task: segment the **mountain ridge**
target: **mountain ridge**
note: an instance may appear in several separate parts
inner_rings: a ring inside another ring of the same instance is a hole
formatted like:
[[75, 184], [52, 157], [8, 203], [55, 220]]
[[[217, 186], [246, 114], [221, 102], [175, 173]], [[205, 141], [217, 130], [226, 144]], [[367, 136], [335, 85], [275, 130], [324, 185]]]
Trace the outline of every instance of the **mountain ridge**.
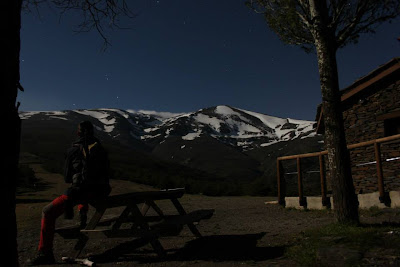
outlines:
[[111, 136], [117, 122], [116, 114], [124, 118], [131, 126], [130, 133], [133, 138], [140, 139], [146, 143], [155, 144], [154, 139], [160, 143], [170, 136], [181, 136], [183, 140], [192, 140], [206, 134], [221, 141], [247, 150], [262, 146], [266, 146], [278, 142], [292, 140], [296, 138], [305, 138], [315, 136], [315, 122], [288, 118], [281, 118], [245, 110], [227, 106], [221, 105], [214, 107], [206, 108], [196, 111], [188, 113], [179, 113], [175, 114], [171, 113], [163, 112], [144, 113], [139, 111], [115, 109], [92, 109], [57, 111], [49, 111], [21, 112], [21, 119], [27, 119], [38, 114], [47, 115], [53, 119], [67, 119], [63, 117], [72, 112], [91, 117], [99, 121], [103, 125], [95, 124], [96, 130], [110, 134]]
[[288, 154], [312, 152], [321, 148], [321, 137], [315, 134], [315, 122], [280, 118], [227, 106], [216, 106], [188, 113], [161, 113], [114, 109], [100, 109], [32, 112], [21, 112], [22, 125], [21, 150], [46, 157], [58, 171], [62, 173], [63, 154], [75, 137], [76, 125], [86, 119], [92, 122], [96, 130], [96, 134], [109, 149], [115, 171], [113, 176], [151, 185], [187, 187], [188, 182], [199, 192], [211, 191], [215, 194], [224, 194], [228, 192], [249, 192], [241, 189], [249, 186], [260, 192], [274, 191], [276, 157]]

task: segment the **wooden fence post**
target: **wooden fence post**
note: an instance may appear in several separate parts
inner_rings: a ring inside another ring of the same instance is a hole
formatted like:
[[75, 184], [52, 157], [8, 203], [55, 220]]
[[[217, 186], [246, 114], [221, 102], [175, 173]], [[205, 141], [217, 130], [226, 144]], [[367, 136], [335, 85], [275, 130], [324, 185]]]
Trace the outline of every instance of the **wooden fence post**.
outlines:
[[286, 188], [284, 176], [284, 172], [282, 163], [278, 158], [277, 163], [277, 176], [278, 194], [278, 202], [280, 205], [285, 206], [285, 200], [286, 192], [285, 188]]
[[378, 143], [374, 143], [375, 153], [376, 166], [377, 170], [378, 184], [379, 195], [379, 199], [381, 203], [385, 203], [386, 199], [384, 187], [383, 174], [382, 164], [381, 159], [381, 155], [380, 144]]
[[300, 157], [297, 157], [297, 166], [298, 182], [299, 200], [299, 205], [305, 207], [306, 205], [306, 200], [303, 194], [303, 178], [302, 174], [301, 161]]
[[327, 190], [326, 181], [324, 159], [324, 155], [320, 154], [319, 157], [320, 176], [321, 187], [321, 191], [322, 205], [328, 207], [330, 206], [330, 202], [328, 197], [327, 199]]

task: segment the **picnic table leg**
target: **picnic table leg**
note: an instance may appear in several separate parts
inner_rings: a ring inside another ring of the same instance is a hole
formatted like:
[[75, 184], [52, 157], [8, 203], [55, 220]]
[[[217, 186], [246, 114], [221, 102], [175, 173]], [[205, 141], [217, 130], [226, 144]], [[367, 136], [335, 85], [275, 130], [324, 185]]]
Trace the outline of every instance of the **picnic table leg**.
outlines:
[[112, 227], [112, 230], [116, 230], [119, 229], [123, 222], [126, 218], [127, 216], [128, 218], [130, 211], [131, 213], [131, 206], [127, 206], [116, 221], [115, 222]]
[[145, 216], [148, 211], [150, 208], [150, 207], [154, 209], [159, 216], [164, 217], [164, 215], [161, 209], [157, 206], [153, 200], [147, 200], [143, 205], [141, 211], [142, 215]]
[[142, 217], [143, 215], [144, 217], [150, 208], [150, 205], [146, 202], [145, 202], [142, 207], [141, 210]]
[[[185, 215], [187, 214], [183, 207], [177, 199], [173, 198], [171, 200], [173, 204], [179, 213], [181, 215]], [[197, 237], [202, 237], [202, 234], [201, 234], [193, 223], [188, 223], [187, 225], [193, 234]]]
[[[150, 228], [148, 224], [144, 219], [144, 217], [141, 212], [137, 206], [138, 205], [133, 205], [132, 207], [132, 211], [134, 218], [135, 222], [134, 223], [143, 230], [150, 231]], [[153, 236], [148, 238], [151, 245], [156, 252], [160, 257], [164, 257], [166, 254], [165, 250], [160, 242], [157, 238], [157, 236]]]
[[[95, 229], [95, 228], [103, 215], [105, 211], [105, 208], [98, 208], [95, 213], [92, 217], [90, 221], [87, 225], [85, 229], [87, 230], [91, 230]], [[81, 252], [86, 245], [86, 244], [89, 239], [86, 235], [82, 234], [81, 234], [78, 241], [75, 246], [74, 249], [74, 253], [73, 258], [78, 258]]]
[[82, 234], [81, 234], [77, 242], [74, 247], [73, 252], [73, 254], [71, 258], [74, 258], [72, 259], [78, 258], [81, 252], [85, 246], [87, 242], [89, 239], [86, 235]]

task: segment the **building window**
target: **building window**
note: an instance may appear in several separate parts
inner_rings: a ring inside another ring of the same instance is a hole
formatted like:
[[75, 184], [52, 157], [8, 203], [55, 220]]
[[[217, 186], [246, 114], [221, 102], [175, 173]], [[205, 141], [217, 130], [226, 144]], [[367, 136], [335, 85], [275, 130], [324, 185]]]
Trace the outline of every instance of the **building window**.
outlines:
[[395, 117], [397, 118], [392, 118], [384, 120], [384, 130], [385, 136], [390, 136], [400, 134], [400, 117]]

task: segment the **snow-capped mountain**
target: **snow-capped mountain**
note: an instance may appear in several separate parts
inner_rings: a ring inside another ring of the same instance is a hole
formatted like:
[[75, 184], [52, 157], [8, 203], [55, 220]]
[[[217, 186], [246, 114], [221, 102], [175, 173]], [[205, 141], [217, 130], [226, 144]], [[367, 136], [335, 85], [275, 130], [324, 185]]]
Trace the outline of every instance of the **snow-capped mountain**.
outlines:
[[204, 184], [192, 182], [200, 190], [214, 182], [218, 188], [222, 188], [221, 183], [226, 183], [227, 187], [234, 181], [241, 183], [255, 181], [276, 181], [275, 169], [277, 156], [318, 151], [322, 148], [321, 137], [315, 134], [315, 122], [280, 118], [227, 106], [216, 106], [188, 113], [176, 113], [111, 109], [30, 112], [20, 112], [22, 122], [21, 151], [41, 155], [53, 161], [55, 165], [62, 167], [65, 149], [69, 147], [74, 138], [77, 124], [85, 119], [91, 121], [96, 129], [96, 134], [109, 149], [117, 177], [127, 177], [145, 183], [158, 183], [167, 176], [167, 181], [187, 181], [184, 179], [203, 180]]
[[144, 129], [145, 133], [141, 136], [142, 140], [153, 142], [156, 140], [160, 142], [171, 136], [179, 136], [184, 140], [190, 141], [205, 135], [210, 136], [220, 141], [246, 150], [270, 145], [282, 141], [292, 140], [298, 138], [305, 138], [315, 136], [314, 126], [315, 122], [309, 121], [289, 119], [284, 119], [244, 110], [226, 106], [219, 106], [200, 110], [195, 112], [185, 114], [181, 114], [161, 120], [160, 123]]
[[216, 139], [221, 142], [246, 150], [267, 146], [278, 142], [315, 136], [314, 126], [315, 122], [309, 121], [290, 119], [285, 119], [271, 116], [227, 106], [219, 106], [199, 110], [195, 112], [174, 114], [165, 112], [157, 113], [157, 112], [111, 109], [80, 110], [49, 112], [21, 112], [21, 119], [27, 119], [35, 115], [45, 115], [50, 119], [68, 120], [71, 115], [81, 115], [94, 121], [94, 125], [98, 131], [105, 133], [114, 138], [116, 138], [122, 134], [121, 129], [121, 125], [125, 124], [124, 131], [128, 130], [130, 136], [153, 146], [161, 143], [170, 137], [179, 137], [183, 140], [190, 141], [203, 136], [209, 136]]
[[21, 119], [25, 120], [35, 115], [43, 115], [51, 119], [67, 120], [74, 113], [89, 118], [94, 121], [94, 125], [98, 131], [105, 133], [114, 138], [116, 138], [121, 135], [119, 124], [129, 124], [129, 133], [132, 137], [153, 145], [163, 142], [170, 137], [179, 137], [183, 140], [190, 141], [203, 136], [210, 136], [224, 143], [229, 144], [247, 150], [259, 147], [267, 146], [278, 142], [292, 140], [298, 138], [305, 138], [315, 136], [314, 126], [316, 122], [291, 119], [285, 119], [271, 116], [249, 111], [221, 105], [222, 106], [212, 107], [189, 113], [177, 113], [142, 111], [111, 109], [81, 110], [46, 112], [24, 112], [20, 113]]

